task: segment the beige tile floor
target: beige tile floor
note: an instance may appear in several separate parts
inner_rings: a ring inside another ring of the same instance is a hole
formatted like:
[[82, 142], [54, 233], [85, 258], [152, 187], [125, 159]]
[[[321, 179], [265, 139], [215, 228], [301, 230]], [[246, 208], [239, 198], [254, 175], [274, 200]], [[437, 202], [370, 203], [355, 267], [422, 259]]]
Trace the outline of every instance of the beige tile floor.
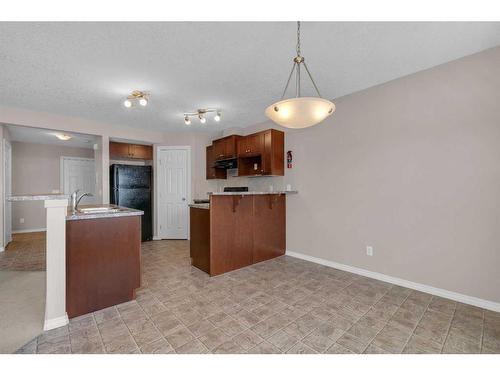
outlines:
[[72, 319], [69, 326], [46, 332], [20, 349], [17, 353], [304, 353], [500, 353], [500, 314], [427, 294], [285, 256], [213, 278], [190, 266], [188, 241], [156, 241], [143, 244], [143, 287], [138, 291], [136, 300]]

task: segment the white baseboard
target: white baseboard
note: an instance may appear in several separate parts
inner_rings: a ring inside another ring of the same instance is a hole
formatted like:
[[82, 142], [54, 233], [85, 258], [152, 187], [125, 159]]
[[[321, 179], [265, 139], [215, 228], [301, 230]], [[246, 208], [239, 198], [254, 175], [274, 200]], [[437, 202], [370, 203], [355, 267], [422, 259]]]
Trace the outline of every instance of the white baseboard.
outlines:
[[46, 319], [44, 323], [44, 331], [46, 331], [61, 327], [66, 325], [69, 324], [69, 319], [67, 313], [63, 316], [59, 317], [50, 319]]
[[4, 252], [5, 250], [5, 248], [4, 247], [0, 247], [0, 252]]
[[46, 230], [46, 228], [34, 228], [32, 229], [14, 230], [12, 232], [13, 234], [24, 233], [42, 232], [45, 232]]
[[157, 236], [153, 236], [153, 240], [155, 241], [160, 240], [162, 240], [162, 238]]
[[494, 311], [500, 312], [500, 303], [486, 300], [431, 286], [414, 282], [380, 273], [367, 270], [311, 256], [300, 253], [290, 251], [286, 251], [286, 255], [305, 260], [337, 269], [367, 277], [397, 285], [416, 290], [452, 300]]

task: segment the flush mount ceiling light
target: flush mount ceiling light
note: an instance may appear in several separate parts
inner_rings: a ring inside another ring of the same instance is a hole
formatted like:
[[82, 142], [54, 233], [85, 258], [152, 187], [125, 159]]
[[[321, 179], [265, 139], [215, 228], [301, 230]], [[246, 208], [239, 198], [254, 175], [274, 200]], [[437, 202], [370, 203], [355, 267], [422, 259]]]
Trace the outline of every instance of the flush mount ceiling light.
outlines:
[[[268, 106], [265, 112], [266, 116], [276, 123], [284, 127], [297, 129], [302, 128], [306, 128], [318, 124], [335, 111], [335, 104], [329, 100], [323, 99], [310, 73], [303, 56], [301, 56], [300, 43], [300, 20], [297, 24], [297, 45], [296, 49], [297, 55], [293, 60], [293, 66], [291, 71], [280, 101]], [[316, 97], [301, 97], [301, 65], [303, 65], [308, 76], [311, 81], [318, 96]], [[285, 95], [294, 72], [295, 72], [296, 92], [296, 98], [284, 99]]]
[[55, 136], [59, 139], [64, 141], [68, 141], [68, 140], [72, 139], [72, 136], [65, 134], [56, 133]]
[[134, 90], [125, 100], [123, 103], [126, 108], [130, 108], [135, 105], [139, 104], [139, 105], [144, 107], [148, 105], [150, 94], [146, 92], [137, 90]]
[[187, 112], [183, 114], [184, 118], [184, 122], [187, 126], [191, 124], [191, 117], [196, 117], [199, 119], [200, 123], [205, 124], [207, 120], [206, 114], [209, 113], [215, 113], [215, 116], [212, 118], [217, 122], [221, 121], [221, 110], [219, 109], [207, 108], [209, 109], [199, 109], [194, 112]]

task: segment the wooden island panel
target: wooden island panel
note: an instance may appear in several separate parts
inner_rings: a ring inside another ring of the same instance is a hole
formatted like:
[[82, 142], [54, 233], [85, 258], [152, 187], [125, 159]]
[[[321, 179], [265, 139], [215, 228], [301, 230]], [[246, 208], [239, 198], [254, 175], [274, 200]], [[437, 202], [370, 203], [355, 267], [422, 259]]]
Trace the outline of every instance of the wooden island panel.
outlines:
[[253, 231], [253, 262], [255, 263], [271, 259], [285, 254], [286, 244], [286, 218], [285, 195], [270, 194], [268, 195], [254, 195], [254, 202]]
[[210, 213], [209, 209], [194, 208], [190, 207], [190, 228], [196, 228], [196, 230], [190, 230], [190, 250], [191, 264], [205, 272], [210, 274]]
[[71, 318], [131, 300], [135, 298], [135, 289], [141, 285], [140, 262], [141, 230], [141, 216], [136, 216], [119, 217], [77, 220], [66, 221], [66, 303], [68, 316]]
[[253, 264], [253, 235], [252, 231], [253, 217], [253, 200], [252, 196], [240, 196], [232, 195], [230, 196], [212, 196], [210, 200], [210, 231], [211, 235], [210, 246], [210, 274], [214, 276]]

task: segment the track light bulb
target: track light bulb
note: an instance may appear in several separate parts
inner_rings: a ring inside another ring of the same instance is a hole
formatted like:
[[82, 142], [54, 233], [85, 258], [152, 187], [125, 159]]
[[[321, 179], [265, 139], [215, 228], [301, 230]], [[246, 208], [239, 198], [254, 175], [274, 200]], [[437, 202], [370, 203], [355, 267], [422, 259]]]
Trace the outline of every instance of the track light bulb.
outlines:
[[123, 105], [127, 108], [129, 108], [133, 105], [132, 104], [131, 100], [127, 99], [126, 99], [123, 104], [125, 104]]
[[206, 122], [206, 118], [201, 114], [200, 113], [199, 118], [200, 122], [203, 124], [207, 123]]
[[214, 120], [217, 122], [219, 122], [221, 118], [221, 116], [220, 112], [217, 112], [215, 116], [214, 115]]
[[191, 123], [191, 121], [189, 117], [187, 116], [185, 116], [184, 121], [186, 125], [190, 125]]
[[139, 104], [142, 106], [146, 106], [148, 104], [148, 100], [144, 97], [141, 97], [139, 100]]

